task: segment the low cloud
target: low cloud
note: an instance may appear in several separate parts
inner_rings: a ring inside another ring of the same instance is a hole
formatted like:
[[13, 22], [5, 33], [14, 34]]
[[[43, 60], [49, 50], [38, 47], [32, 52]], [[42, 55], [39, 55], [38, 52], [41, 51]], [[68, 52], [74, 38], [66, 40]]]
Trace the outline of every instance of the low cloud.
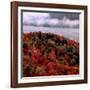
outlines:
[[61, 19], [57, 18], [51, 18], [49, 13], [39, 13], [31, 12], [33, 13], [27, 12], [26, 11], [24, 15], [23, 13], [23, 25], [30, 25], [39, 26], [43, 26], [54, 27], [52, 26], [60, 27], [64, 27], [75, 28], [79, 28], [79, 20], [77, 19], [72, 20], [68, 18], [65, 16]]

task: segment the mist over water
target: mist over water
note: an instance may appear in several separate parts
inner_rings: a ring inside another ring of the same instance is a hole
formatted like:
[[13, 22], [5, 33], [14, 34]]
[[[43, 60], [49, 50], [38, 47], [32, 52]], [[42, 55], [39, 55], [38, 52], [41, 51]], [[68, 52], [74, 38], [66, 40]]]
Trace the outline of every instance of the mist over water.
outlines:
[[33, 26], [29, 25], [31, 26], [27, 25], [23, 25], [23, 33], [35, 32], [39, 32], [40, 31], [44, 33], [51, 33], [63, 36], [69, 39], [75, 40], [75, 41], [79, 42], [79, 28], [68, 28], [54, 27], [49, 27], [37, 26]]

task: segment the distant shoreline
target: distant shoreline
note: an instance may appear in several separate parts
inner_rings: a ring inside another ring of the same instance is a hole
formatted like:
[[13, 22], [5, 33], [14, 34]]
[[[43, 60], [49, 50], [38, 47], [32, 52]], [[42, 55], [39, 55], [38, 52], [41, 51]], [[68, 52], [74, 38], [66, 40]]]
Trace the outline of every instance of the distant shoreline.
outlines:
[[58, 35], [62, 35], [65, 36], [65, 37], [76, 41], [79, 42], [79, 29], [75, 28], [63, 28], [53, 27], [55, 28], [51, 27], [46, 27], [38, 26], [40, 27], [32, 26], [23, 26], [23, 31], [24, 33], [35, 32], [39, 32], [40, 31], [44, 33], [46, 32], [49, 33], [51, 32]]

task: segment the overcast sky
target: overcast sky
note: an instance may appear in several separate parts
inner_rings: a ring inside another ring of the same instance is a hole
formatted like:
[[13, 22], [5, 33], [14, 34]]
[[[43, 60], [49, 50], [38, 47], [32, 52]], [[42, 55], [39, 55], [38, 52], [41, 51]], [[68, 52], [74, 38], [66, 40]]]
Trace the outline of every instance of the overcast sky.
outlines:
[[46, 13], [48, 12], [23, 12], [23, 24], [26, 24], [24, 25], [29, 24], [27, 25], [31, 24], [42, 25], [46, 24], [51, 25], [63, 25], [72, 27], [73, 26], [79, 26], [79, 15], [81, 14], [77, 13], [63, 12], [55, 13], [57, 12]]
[[66, 12], [63, 12], [59, 13], [52, 13], [49, 15], [53, 18], [57, 18], [62, 19], [64, 17], [66, 17], [71, 20], [78, 19], [79, 19], [79, 13], [70, 13]]

